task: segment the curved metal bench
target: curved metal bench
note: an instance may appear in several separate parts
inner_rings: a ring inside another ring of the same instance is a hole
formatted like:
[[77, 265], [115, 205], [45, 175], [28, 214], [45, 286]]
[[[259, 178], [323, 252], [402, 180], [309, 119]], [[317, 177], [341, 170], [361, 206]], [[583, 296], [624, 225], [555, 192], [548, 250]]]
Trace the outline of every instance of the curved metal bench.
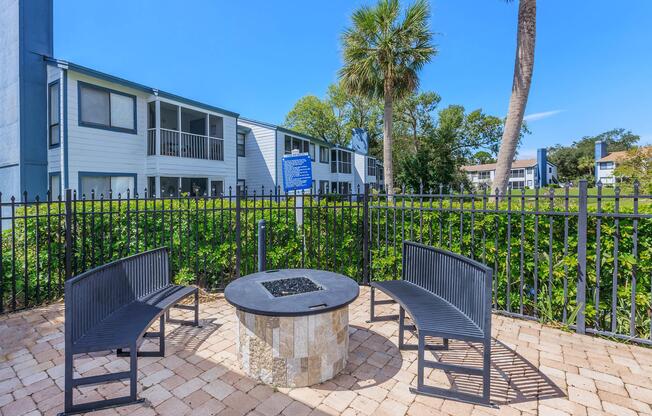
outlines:
[[[405, 241], [403, 245], [403, 265], [402, 280], [371, 282], [371, 321], [396, 319], [396, 316], [375, 317], [375, 305], [388, 304], [388, 300], [375, 300], [375, 289], [380, 290], [391, 298], [390, 302], [399, 303], [399, 349], [405, 349], [412, 347], [404, 344], [404, 330], [409, 329], [416, 330], [418, 334], [418, 374], [415, 392], [445, 398], [453, 398], [473, 403], [490, 404], [491, 305], [492, 297], [492, 270], [484, 265], [454, 253], [420, 244]], [[425, 360], [425, 349], [448, 349], [448, 339], [454, 339], [471, 342], [483, 343], [483, 368], [451, 364], [435, 361]], [[424, 382], [424, 367], [437, 368], [446, 371], [482, 376], [483, 388], [481, 396], [428, 386]], [[443, 346], [426, 345], [426, 337], [443, 337]], [[405, 311], [409, 314], [414, 325], [405, 325]]]
[[[165, 356], [165, 319], [171, 307], [194, 311], [194, 321], [175, 321], [183, 324], [198, 325], [198, 288], [171, 284], [167, 249], [161, 248], [115, 261], [85, 272], [66, 281], [65, 286], [65, 387], [64, 414], [70, 414], [84, 412], [143, 401], [137, 399], [137, 356]], [[130, 370], [94, 376], [73, 378], [73, 364], [74, 354], [88, 353], [115, 349], [118, 356], [130, 356]], [[78, 386], [117, 381], [130, 378], [130, 395], [80, 404], [73, 403], [73, 389]], [[146, 337], [159, 337], [159, 351], [137, 351]], [[177, 305], [180, 300], [194, 295], [195, 305]], [[159, 318], [159, 332], [150, 332], [146, 330]]]

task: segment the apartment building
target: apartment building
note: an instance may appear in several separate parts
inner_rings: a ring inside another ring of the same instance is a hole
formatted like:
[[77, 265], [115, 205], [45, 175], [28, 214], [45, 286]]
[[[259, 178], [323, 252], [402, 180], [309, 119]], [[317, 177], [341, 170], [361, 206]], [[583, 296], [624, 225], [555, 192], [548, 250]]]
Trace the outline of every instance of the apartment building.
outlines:
[[238, 179], [240, 184], [246, 185], [248, 190], [267, 190], [282, 187], [282, 159], [284, 155], [292, 154], [293, 150], [309, 154], [312, 160], [313, 192], [334, 192], [346, 194], [357, 190], [358, 185], [362, 189], [367, 183], [375, 187], [380, 180], [377, 176], [377, 160], [352, 149], [338, 146], [317, 138], [313, 137], [276, 125], [245, 118], [238, 118], [239, 138], [244, 142], [242, 155], [239, 159]]
[[79, 196], [120, 197], [151, 195], [173, 197], [181, 194], [216, 196], [239, 188], [266, 192], [282, 186], [281, 158], [296, 149], [311, 156], [315, 191], [349, 193], [358, 186], [377, 183], [378, 162], [357, 150], [342, 147], [272, 124], [241, 117], [236, 112], [193, 100], [74, 63], [52, 57], [52, 0], [10, 0], [6, 11], [0, 14], [0, 44], [8, 46], [0, 51], [0, 64], [7, 75], [0, 85], [0, 194], [17, 196], [27, 189], [29, 200], [39, 195], [42, 200], [49, 189], [56, 200], [65, 188], [76, 190]]
[[[616, 184], [617, 180], [622, 179], [617, 176], [615, 171], [618, 165], [619, 164], [631, 157], [629, 151], [622, 151], [608, 152], [608, 143], [601, 141], [596, 141], [595, 146], [595, 176], [596, 184], [599, 180], [603, 185], [612, 185]], [[645, 146], [638, 149], [647, 158], [652, 158], [652, 146]]]
[[[531, 189], [537, 187], [542, 187], [558, 182], [556, 165], [547, 160], [547, 154], [546, 149], [537, 149], [537, 159], [528, 159], [516, 160], [512, 163], [512, 167], [509, 180], [509, 187], [512, 189]], [[471, 165], [463, 166], [462, 169], [475, 187], [480, 187], [484, 185], [490, 186], [493, 182], [496, 168], [496, 163], [489, 164]]]

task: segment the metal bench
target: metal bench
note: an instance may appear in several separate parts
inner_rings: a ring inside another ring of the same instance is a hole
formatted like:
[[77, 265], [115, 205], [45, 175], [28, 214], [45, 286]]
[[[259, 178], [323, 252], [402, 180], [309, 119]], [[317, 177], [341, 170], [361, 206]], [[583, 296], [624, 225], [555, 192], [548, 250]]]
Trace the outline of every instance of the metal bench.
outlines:
[[[189, 325], [198, 326], [198, 288], [171, 284], [167, 249], [161, 248], [132, 256], [92, 269], [70, 279], [65, 284], [65, 385], [64, 414], [73, 414], [133, 403], [142, 402], [137, 397], [137, 356], [165, 356], [165, 321], [171, 307], [194, 311], [194, 321], [174, 321]], [[130, 370], [126, 371], [93, 376], [73, 378], [73, 364], [74, 354], [116, 350], [118, 356], [130, 356]], [[78, 386], [118, 381], [125, 379], [130, 379], [130, 395], [80, 404], [73, 404], [73, 389]], [[138, 351], [144, 339], [153, 337], [159, 339], [159, 351]], [[194, 305], [179, 305], [180, 300], [194, 295]], [[159, 332], [150, 332], [146, 330], [159, 318]]]
[[[457, 254], [424, 245], [406, 241], [403, 245], [403, 257], [402, 280], [371, 282], [371, 321], [396, 319], [396, 316], [375, 317], [375, 305], [397, 302], [399, 306], [399, 349], [415, 348], [404, 343], [404, 330], [416, 330], [418, 334], [418, 368], [417, 387], [413, 392], [446, 398], [453, 398], [471, 403], [490, 404], [491, 303], [492, 270], [482, 264]], [[448, 349], [448, 339], [454, 339], [483, 344], [483, 368], [425, 360], [425, 349]], [[449, 372], [483, 376], [482, 396], [424, 385], [424, 367], [437, 368]], [[426, 337], [443, 337], [443, 345], [426, 345]], [[386, 300], [375, 300], [375, 289], [381, 290], [392, 299]], [[414, 325], [405, 325], [405, 311], [409, 314]]]

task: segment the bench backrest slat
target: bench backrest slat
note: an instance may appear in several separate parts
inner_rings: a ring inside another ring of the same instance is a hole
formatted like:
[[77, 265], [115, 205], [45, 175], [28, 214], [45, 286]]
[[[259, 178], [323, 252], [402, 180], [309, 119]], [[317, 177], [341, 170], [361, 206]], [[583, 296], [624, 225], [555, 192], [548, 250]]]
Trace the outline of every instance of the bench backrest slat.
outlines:
[[112, 313], [127, 304], [143, 297], [170, 284], [169, 266], [167, 249], [161, 248], [115, 261], [85, 272], [66, 281], [65, 288], [65, 316], [66, 334], [71, 337], [68, 341], [73, 343]]
[[457, 308], [476, 324], [484, 332], [490, 328], [491, 298], [492, 270], [480, 263], [451, 252], [424, 245], [406, 241], [403, 246], [403, 279], [419, 286], [444, 299]]

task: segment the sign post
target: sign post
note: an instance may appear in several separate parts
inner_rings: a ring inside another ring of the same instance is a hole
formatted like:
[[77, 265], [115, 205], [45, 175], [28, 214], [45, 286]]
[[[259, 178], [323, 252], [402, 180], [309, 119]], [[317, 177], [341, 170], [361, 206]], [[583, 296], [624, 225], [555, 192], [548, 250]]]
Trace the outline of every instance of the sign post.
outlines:
[[283, 156], [282, 161], [282, 166], [283, 186], [285, 192], [295, 191], [295, 209], [296, 221], [299, 226], [303, 224], [303, 197], [298, 195], [296, 191], [301, 191], [312, 188], [312, 161], [309, 154], [299, 154], [297, 150], [293, 150], [293, 154]]

